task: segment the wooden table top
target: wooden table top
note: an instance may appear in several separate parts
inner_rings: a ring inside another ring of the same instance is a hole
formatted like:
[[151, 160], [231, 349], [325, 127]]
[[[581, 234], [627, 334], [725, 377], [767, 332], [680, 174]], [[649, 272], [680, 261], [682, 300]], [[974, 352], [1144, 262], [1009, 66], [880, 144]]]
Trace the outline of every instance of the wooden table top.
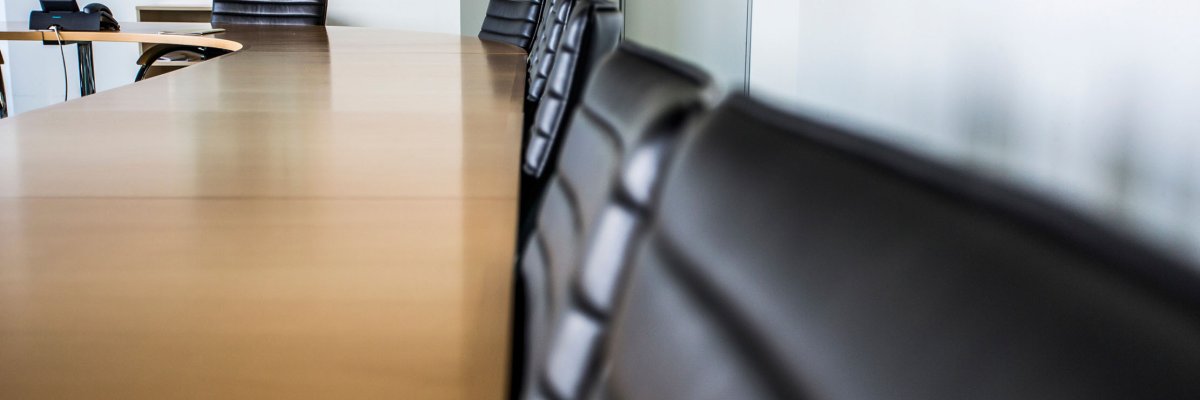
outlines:
[[[319, 27], [227, 27], [229, 32], [214, 37], [246, 46], [239, 52], [172, 73], [0, 121], [0, 398], [174, 399], [369, 398], [487, 399], [504, 396], [508, 358], [509, 301], [516, 220], [521, 112], [525, 59], [522, 49], [460, 36], [359, 28]], [[165, 25], [123, 23], [123, 33], [91, 33], [90, 40], [141, 41]], [[16, 22], [0, 40], [35, 40]], [[179, 37], [154, 37], [154, 42], [171, 42]]]

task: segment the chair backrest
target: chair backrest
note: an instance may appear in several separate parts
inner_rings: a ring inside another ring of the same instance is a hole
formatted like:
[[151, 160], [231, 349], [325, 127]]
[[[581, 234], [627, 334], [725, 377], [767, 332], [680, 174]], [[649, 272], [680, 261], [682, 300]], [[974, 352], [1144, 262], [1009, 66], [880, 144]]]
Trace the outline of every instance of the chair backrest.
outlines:
[[327, 13], [327, 0], [213, 0], [212, 24], [269, 25], [325, 25]]
[[581, 96], [596, 66], [620, 44], [624, 16], [614, 3], [602, 0], [598, 1], [581, 0], [559, 40], [557, 54], [547, 54], [548, 58], [542, 59], [544, 65], [553, 66], [553, 70], [546, 75], [535, 79], [543, 84], [552, 76], [551, 83], [545, 90], [546, 101], [539, 104], [530, 129], [531, 135], [525, 151], [522, 169], [526, 174], [536, 177], [543, 176], [551, 163], [558, 134], [568, 126]]
[[553, 68], [556, 54], [560, 45], [564, 29], [577, 1], [573, 0], [546, 0], [545, 11], [538, 26], [534, 41], [531, 46], [528, 61], [526, 101], [535, 104], [539, 101], [546, 87], [547, 80]]
[[624, 229], [647, 201], [646, 187], [657, 181], [659, 167], [667, 156], [667, 146], [686, 124], [704, 111], [713, 96], [711, 77], [697, 69], [655, 52], [627, 43], [616, 50], [598, 66], [568, 130], [564, 135], [558, 170], [552, 175], [536, 219], [534, 232], [523, 253], [519, 267], [524, 296], [524, 346], [516, 346], [526, 362], [520, 376], [527, 396], [537, 396], [542, 387], [538, 382], [551, 331], [571, 304], [571, 283], [589, 254], [586, 250], [591, 242], [602, 242], [601, 246], [621, 246], [598, 236], [610, 235], [613, 228]]
[[542, 6], [545, 0], [490, 0], [485, 18], [478, 36], [482, 39], [506, 43], [528, 50], [534, 38], [542, 12]]
[[607, 344], [608, 371], [599, 392], [631, 399], [821, 398], [826, 399], [1001, 399], [1194, 398], [1200, 390], [1200, 285], [1194, 268], [1177, 263], [1045, 201], [810, 120], [789, 116], [737, 95], [718, 108], [700, 132], [689, 136], [667, 175], [654, 226], [635, 257]]

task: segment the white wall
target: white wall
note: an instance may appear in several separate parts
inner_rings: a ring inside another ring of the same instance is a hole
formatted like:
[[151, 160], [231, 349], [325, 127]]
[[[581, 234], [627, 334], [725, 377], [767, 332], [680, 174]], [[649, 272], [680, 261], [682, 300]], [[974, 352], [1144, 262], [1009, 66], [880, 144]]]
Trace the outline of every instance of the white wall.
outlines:
[[[378, 27], [459, 34], [460, 30], [460, 7], [458, 1], [436, 0], [330, 0], [328, 24], [333, 25]], [[5, 59], [4, 77], [7, 85], [11, 112], [18, 113], [62, 102], [62, 69], [58, 47], [31, 42], [0, 42], [0, 49]], [[131, 83], [137, 69], [135, 63], [139, 49], [136, 44], [114, 43], [94, 43], [97, 90], [105, 90]], [[81, 6], [91, 2], [102, 2], [111, 8], [118, 20], [123, 22], [136, 20], [136, 5], [209, 5], [212, 1], [194, 0], [78, 0]], [[37, 0], [0, 0], [7, 20], [28, 20], [29, 11], [41, 8]], [[74, 46], [66, 46], [70, 98], [78, 97], [77, 59]]]
[[472, 36], [477, 35], [484, 19], [489, 0], [460, 0], [460, 9], [461, 21], [460, 26], [461, 30], [461, 34]]
[[728, 87], [741, 88], [745, 86], [748, 74], [748, 23], [750, 0], [625, 0], [625, 29], [626, 39], [638, 42], [685, 59], [709, 70], [719, 82]]
[[344, 26], [380, 27], [429, 32], [449, 33], [460, 34], [460, 5], [458, 1], [450, 0], [330, 0], [328, 25]]
[[756, 93], [778, 93], [784, 96], [789, 96], [798, 92], [799, 76], [796, 72], [800, 65], [800, 36], [804, 33], [799, 23], [801, 6], [799, 0], [755, 0], [753, 4], [751, 34], [751, 60], [749, 76], [752, 91]]
[[[11, 83], [11, 71], [10, 67], [7, 63], [7, 58], [10, 54], [8, 41], [0, 41], [0, 55], [6, 58], [6, 63], [0, 67], [0, 76], [4, 80], [5, 90], [5, 95], [7, 96], [11, 93], [9, 86]], [[7, 9], [0, 3], [0, 21], [7, 21]]]
[[1019, 0], [979, 2], [952, 0], [756, 0], [750, 83], [754, 94], [778, 98], [813, 114], [862, 126], [865, 133], [1026, 185], [1176, 247], [1200, 259], [1200, 163], [1200, 73], [1200, 24], [1200, 3], [1189, 0], [1140, 1], [1136, 0]]

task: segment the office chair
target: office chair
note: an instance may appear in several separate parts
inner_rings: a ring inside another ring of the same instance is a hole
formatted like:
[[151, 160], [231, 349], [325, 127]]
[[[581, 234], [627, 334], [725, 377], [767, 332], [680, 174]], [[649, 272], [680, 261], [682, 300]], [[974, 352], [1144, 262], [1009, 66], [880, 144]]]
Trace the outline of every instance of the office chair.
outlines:
[[[215, 27], [222, 25], [287, 25], [320, 26], [325, 25], [327, 14], [327, 0], [214, 0], [211, 23]], [[135, 77], [135, 82], [145, 79], [154, 62], [160, 58], [172, 53], [184, 53], [192, 60], [205, 60], [229, 53], [224, 50], [192, 46], [160, 44], [147, 49], [138, 59], [138, 64], [142, 66]]]
[[[819, 122], [787, 115], [740, 95], [720, 106], [701, 131], [689, 137], [667, 175], [653, 226], [632, 261], [605, 347], [576, 353], [603, 354], [591, 367], [608, 371], [589, 391], [591, 398], [661, 399], [798, 398], [849, 399], [1069, 399], [1194, 398], [1200, 388], [1200, 283], [1194, 266], [1185, 266], [1045, 201], [871, 141]], [[604, 336], [602, 324], [577, 323], [573, 330]]]
[[[0, 119], [8, 117], [8, 107], [6, 93], [6, 89], [4, 80], [2, 72], [0, 74]], [[0, 65], [1, 67], [4, 63], [3, 55], [0, 53]]]
[[545, 89], [547, 80], [553, 68], [556, 54], [560, 45], [563, 31], [577, 0], [547, 0], [545, 11], [538, 26], [534, 41], [529, 51], [526, 94], [526, 113], [536, 112], [536, 107]]
[[532, 122], [540, 97], [545, 88], [545, 80], [534, 82], [539, 66], [544, 66], [548, 74], [553, 65], [553, 57], [546, 55], [555, 53], [560, 43], [562, 30], [577, 0], [544, 0], [542, 10], [528, 54], [524, 105], [523, 112], [524, 120], [523, 125], [522, 148], [528, 144], [528, 129]]
[[[558, 48], [556, 60], [542, 59], [544, 65], [553, 65], [552, 80], [542, 77], [537, 79], [539, 86], [548, 81], [554, 82], [546, 89], [546, 101], [539, 103], [537, 110], [526, 115], [533, 115], [527, 129], [521, 186], [521, 221], [529, 221], [545, 187], [546, 181], [543, 177], [550, 162], [558, 134], [569, 125], [571, 117], [596, 65], [618, 46], [623, 26], [623, 15], [612, 2], [581, 0], [562, 36], [554, 39]], [[521, 229], [521, 238], [529, 230], [525, 227]]]
[[[524, 371], [516, 383], [523, 387], [526, 397], [537, 397], [544, 392], [538, 380], [547, 372], [543, 362], [551, 335], [550, 329], [572, 304], [571, 284], [581, 265], [595, 264], [607, 267], [626, 242], [622, 233], [635, 228], [648, 203], [661, 166], [668, 158], [671, 145], [684, 126], [700, 115], [715, 96], [711, 78], [696, 68], [655, 52], [630, 44], [623, 44], [598, 67], [565, 134], [557, 172], [552, 175], [535, 224], [535, 230], [526, 247], [519, 264], [519, 304], [517, 324], [526, 328], [515, 335], [516, 356], [524, 355], [525, 366], [515, 366], [513, 371]], [[614, 11], [609, 4], [586, 6], [581, 3], [578, 13], [603, 15]], [[564, 49], [560, 54], [564, 62], [574, 57], [573, 50]], [[565, 43], [575, 34], [573, 25], [568, 27]]]
[[544, 0], [490, 0], [484, 21], [478, 35], [481, 39], [510, 44], [519, 47], [528, 51], [533, 40], [538, 26]]
[[327, 0], [213, 0], [212, 25], [292, 25], [321, 26], [325, 25], [327, 14]]

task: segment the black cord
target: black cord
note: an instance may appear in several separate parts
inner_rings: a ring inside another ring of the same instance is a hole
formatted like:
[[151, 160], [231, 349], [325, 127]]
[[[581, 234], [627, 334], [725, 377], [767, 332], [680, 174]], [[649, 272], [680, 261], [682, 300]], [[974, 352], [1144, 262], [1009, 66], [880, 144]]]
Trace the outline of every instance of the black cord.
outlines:
[[62, 37], [59, 31], [59, 27], [56, 25], [49, 28], [55, 32], [60, 50], [60, 56], [61, 54], [64, 82], [64, 102], [68, 100], [69, 94], [69, 81], [64, 46]]

